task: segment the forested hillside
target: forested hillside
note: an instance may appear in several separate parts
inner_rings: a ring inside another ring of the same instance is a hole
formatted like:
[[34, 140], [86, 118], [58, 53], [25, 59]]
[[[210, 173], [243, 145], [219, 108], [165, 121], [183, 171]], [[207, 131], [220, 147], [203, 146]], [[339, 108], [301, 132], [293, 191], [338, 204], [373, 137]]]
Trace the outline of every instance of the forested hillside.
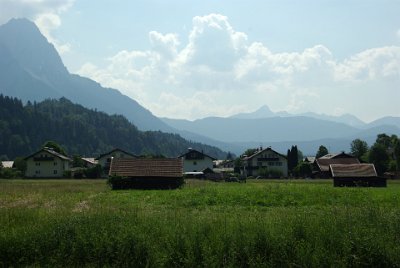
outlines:
[[29, 102], [24, 106], [21, 100], [0, 95], [0, 157], [12, 159], [18, 156], [26, 156], [40, 148], [47, 140], [52, 140], [63, 146], [70, 155], [93, 156], [93, 157], [117, 147], [139, 155], [146, 154], [160, 154], [170, 157], [175, 157], [184, 152], [190, 147], [197, 149], [217, 158], [225, 158], [226, 154], [217, 148], [202, 144], [188, 141], [175, 134], [168, 134], [156, 131], [140, 131], [124, 117], [120, 115], [109, 115], [105, 113], [87, 109], [64, 98], [57, 100], [48, 100], [38, 103]]

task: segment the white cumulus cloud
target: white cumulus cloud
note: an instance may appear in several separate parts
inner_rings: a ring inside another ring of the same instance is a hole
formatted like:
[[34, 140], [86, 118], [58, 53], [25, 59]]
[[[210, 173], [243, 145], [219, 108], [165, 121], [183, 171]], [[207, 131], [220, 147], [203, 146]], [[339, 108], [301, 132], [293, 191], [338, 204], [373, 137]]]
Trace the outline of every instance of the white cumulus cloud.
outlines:
[[[340, 111], [359, 112], [354, 104], [354, 99], [366, 103], [374, 104], [370, 99], [384, 101], [396, 106], [392, 97], [399, 97], [398, 83], [400, 82], [400, 47], [395, 46], [368, 49], [343, 60], [338, 60], [328, 48], [321, 44], [305, 49], [300, 52], [288, 52], [274, 53], [265, 44], [258, 42], [249, 42], [247, 35], [234, 29], [226, 16], [218, 14], [193, 17], [191, 32], [187, 37], [180, 38], [174, 33], [163, 34], [156, 31], [149, 32], [150, 49], [141, 51], [135, 50], [121, 51], [108, 59], [109, 64], [102, 69], [86, 63], [77, 73], [93, 78], [103, 85], [120, 89], [126, 94], [134, 98], [159, 116], [193, 119], [208, 116], [227, 116], [237, 112], [253, 110], [266, 103], [274, 110], [285, 109], [294, 112], [318, 111], [329, 114], [337, 113], [340, 106]], [[382, 94], [373, 88], [384, 88], [386, 93]], [[185, 44], [181, 40], [188, 40]]]

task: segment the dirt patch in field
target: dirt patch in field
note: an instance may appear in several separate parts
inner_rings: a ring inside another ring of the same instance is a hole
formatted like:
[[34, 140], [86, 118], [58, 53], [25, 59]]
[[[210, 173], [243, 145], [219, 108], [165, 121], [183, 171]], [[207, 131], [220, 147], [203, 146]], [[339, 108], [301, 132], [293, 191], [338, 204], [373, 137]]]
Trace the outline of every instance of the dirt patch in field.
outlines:
[[38, 207], [37, 199], [31, 196], [27, 196], [27, 197], [15, 200], [9, 201], [4, 200], [0, 200], [0, 208], [34, 208]]
[[82, 201], [76, 204], [73, 210], [73, 212], [77, 212], [79, 213], [84, 211], [89, 210], [90, 207], [87, 200], [83, 200], [85, 201]]

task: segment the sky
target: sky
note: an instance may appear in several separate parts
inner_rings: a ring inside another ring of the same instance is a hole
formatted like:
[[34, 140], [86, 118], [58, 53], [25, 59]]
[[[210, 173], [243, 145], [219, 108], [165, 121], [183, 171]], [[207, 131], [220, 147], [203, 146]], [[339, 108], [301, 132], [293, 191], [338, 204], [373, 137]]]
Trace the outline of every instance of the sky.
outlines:
[[115, 88], [137, 101], [159, 117], [179, 118], [192, 120], [212, 116], [229, 116], [237, 113], [253, 111], [264, 105], [268, 105], [272, 111], [286, 111], [292, 113], [314, 112], [335, 115], [350, 113], [367, 122], [386, 116], [400, 116], [400, 0], [274, 0], [249, 0], [245, 1], [231, 0], [146, 0], [141, 1], [131, 0], [0, 0], [0, 25], [15, 17], [25, 17], [35, 22], [41, 31], [56, 48], [69, 71], [92, 79], [107, 87]]

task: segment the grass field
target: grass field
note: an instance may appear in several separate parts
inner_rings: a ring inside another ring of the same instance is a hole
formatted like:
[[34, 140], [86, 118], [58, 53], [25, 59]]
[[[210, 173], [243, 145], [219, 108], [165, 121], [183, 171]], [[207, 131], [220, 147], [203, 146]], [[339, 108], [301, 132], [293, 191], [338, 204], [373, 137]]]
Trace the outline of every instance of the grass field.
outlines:
[[288, 267], [400, 267], [400, 182], [388, 181], [388, 188], [334, 188], [331, 181], [249, 181], [245, 184], [231, 183], [218, 183], [189, 180], [182, 189], [165, 191], [159, 190], [135, 190], [111, 191], [104, 180], [0, 180], [0, 266], [113, 266], [158, 267]]

